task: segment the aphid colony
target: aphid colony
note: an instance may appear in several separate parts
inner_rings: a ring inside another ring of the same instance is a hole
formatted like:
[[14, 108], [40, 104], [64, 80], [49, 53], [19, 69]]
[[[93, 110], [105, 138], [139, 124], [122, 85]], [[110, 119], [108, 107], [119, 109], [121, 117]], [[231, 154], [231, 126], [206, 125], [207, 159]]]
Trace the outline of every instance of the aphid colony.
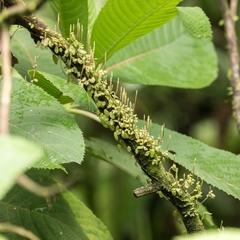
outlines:
[[[167, 158], [167, 151], [163, 154], [161, 151], [161, 139], [154, 139], [149, 133], [147, 127], [138, 128], [137, 123], [138, 119], [134, 111], [135, 102], [134, 105], [128, 100], [126, 90], [120, 87], [119, 96], [117, 96], [118, 92], [118, 83], [115, 91], [114, 91], [112, 82], [110, 78], [110, 83], [107, 82], [107, 76], [105, 71], [95, 67], [95, 60], [92, 52], [88, 53], [83, 49], [83, 45], [77, 41], [73, 33], [72, 33], [66, 44], [65, 39], [61, 40], [62, 37], [59, 35], [53, 38], [49, 38], [46, 36], [42, 41], [43, 45], [51, 48], [53, 52], [59, 56], [67, 66], [67, 73], [72, 74], [78, 79], [79, 85], [85, 89], [89, 95], [94, 101], [98, 109], [97, 113], [104, 127], [111, 129], [113, 131], [114, 137], [117, 141], [123, 141], [126, 143], [128, 151], [133, 153], [134, 157], [141, 167], [151, 162], [151, 164], [158, 164], [159, 161]], [[150, 124], [150, 119], [148, 117], [147, 124]]]

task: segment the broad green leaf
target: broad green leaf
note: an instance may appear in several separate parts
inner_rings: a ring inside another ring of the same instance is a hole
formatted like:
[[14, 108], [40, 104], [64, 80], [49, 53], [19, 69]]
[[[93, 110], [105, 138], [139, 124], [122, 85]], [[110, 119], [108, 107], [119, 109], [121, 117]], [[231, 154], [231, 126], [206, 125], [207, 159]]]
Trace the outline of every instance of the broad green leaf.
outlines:
[[212, 38], [212, 33], [211, 26], [210, 22], [208, 18], [201, 8], [197, 7], [178, 7], [178, 15], [180, 18], [184, 26], [191, 35], [196, 38]]
[[97, 108], [94, 102], [93, 101], [84, 89], [77, 85], [67, 81], [55, 75], [43, 72], [30, 70], [29, 73], [31, 77], [36, 79], [39, 81], [34, 81], [34, 85], [36, 85], [40, 87], [46, 92], [51, 95], [58, 100], [61, 104], [72, 103], [78, 108], [82, 109], [87, 111], [96, 112]]
[[67, 113], [58, 101], [38, 87], [28, 83], [22, 79], [13, 78], [13, 84], [11, 104], [9, 120], [10, 131], [12, 134], [22, 136], [41, 146], [44, 150], [46, 156], [43, 158], [36, 164], [33, 166], [43, 168], [52, 168], [59, 167], [60, 169], [62, 163], [76, 162], [80, 164], [82, 162], [84, 153], [84, 143], [81, 131], [71, 115]]
[[67, 191], [66, 191], [62, 193], [62, 195], [67, 202], [73, 213], [78, 223], [81, 227], [86, 235], [90, 240], [97, 240], [102, 239], [107, 240], [111, 240], [113, 239], [106, 227], [103, 224], [92, 212], [91, 210], [87, 208], [84, 204], [71, 193]]
[[155, 30], [132, 43], [113, 55], [107, 62], [107, 71], [113, 71], [114, 78], [120, 78], [121, 83], [122, 82], [138, 84], [157, 85], [185, 88], [199, 88], [209, 85], [217, 76], [217, 57], [211, 40], [207, 39], [196, 39], [187, 32], [183, 26], [178, 16], [165, 25]]
[[50, 1], [50, 4], [52, 8], [57, 19], [59, 14], [60, 21], [59, 26], [62, 34], [65, 38], [69, 37], [70, 33], [70, 27], [71, 25], [75, 25], [75, 33], [77, 32], [76, 29], [78, 21], [82, 26], [83, 30], [83, 32], [82, 30], [83, 36], [81, 36], [81, 42], [86, 43], [88, 28], [88, 1], [86, 0], [53, 0], [55, 1]]
[[3, 237], [5, 236], [0, 235], [0, 240], [8, 240], [8, 238]]
[[[52, 197], [45, 198], [35, 195], [24, 189], [18, 185], [15, 185], [7, 194], [0, 203], [0, 222], [8, 222], [15, 225], [21, 226], [32, 232], [41, 239], [51, 239], [64, 240], [68, 239], [75, 240], [89, 240], [82, 227], [81, 227], [76, 219], [73, 211], [64, 197], [60, 193]], [[44, 186], [49, 186], [56, 183], [47, 170], [32, 169], [26, 174], [37, 183]], [[24, 238], [11, 233], [3, 234], [10, 239], [23, 240]], [[85, 211], [82, 206], [78, 211]]]
[[225, 229], [221, 231], [217, 230], [210, 230], [205, 232], [201, 232], [189, 235], [185, 235], [174, 237], [173, 240], [235, 240], [240, 239], [240, 231], [239, 229], [229, 228], [223, 228]]
[[88, 11], [89, 9], [88, 18], [88, 31], [91, 32], [93, 25], [97, 17], [97, 13], [95, 4], [95, 0], [88, 0]]
[[[213, 186], [214, 186], [230, 195], [234, 196], [236, 198], [240, 199], [240, 184], [239, 180], [240, 164], [240, 157], [232, 153], [222, 150], [211, 147], [199, 141], [185, 135], [169, 130], [165, 128], [165, 136], [163, 144], [163, 150], [167, 150], [168, 141], [169, 141], [168, 137], [171, 136], [171, 140], [170, 144], [169, 149], [177, 153], [173, 160], [183, 166], [190, 171], [194, 170], [194, 174]], [[157, 124], [152, 124], [151, 134], [156, 138], [161, 132], [161, 126]], [[139, 121], [143, 124], [143, 121]]]
[[18, 60], [19, 64], [17, 64], [13, 67], [24, 77], [25, 77], [29, 78], [28, 71], [29, 69], [33, 69], [33, 65], [37, 64], [37, 70], [40, 70], [46, 72], [50, 72], [51, 74], [59, 76], [63, 78], [67, 78], [65, 74], [62, 69], [60, 64], [56, 65], [52, 59], [52, 55], [51, 51], [46, 49], [42, 50], [40, 46], [35, 44], [33, 40], [31, 38], [28, 31], [27, 31], [23, 29], [20, 29], [16, 31], [11, 39], [11, 50], [14, 55]]
[[116, 52], [138, 38], [150, 32], [156, 28], [164, 24], [177, 15], [176, 5], [182, 0], [162, 0], [154, 1], [144, 0], [140, 1], [136, 0], [108, 0], [100, 12], [94, 24], [92, 32], [91, 41], [92, 45], [95, 41], [96, 46], [95, 51], [95, 57], [98, 58], [98, 63], [104, 62], [105, 54], [107, 59], [111, 57]]
[[148, 178], [138, 165], [137, 167], [135, 160], [131, 158], [131, 156], [126, 150], [122, 149], [119, 151], [116, 145], [111, 144], [99, 139], [93, 138], [89, 139], [91, 140], [85, 139], [86, 147], [86, 151], [88, 154], [105, 161], [110, 163], [116, 166], [140, 181], [145, 186]]
[[0, 193], [0, 200], [12, 186], [15, 182], [16, 178], [29, 167], [30, 167], [43, 155], [43, 151], [37, 146], [29, 141], [28, 141], [23, 138], [15, 136], [8, 136], [0, 135], [0, 151], [1, 155], [0, 160], [0, 180], [1, 184]]

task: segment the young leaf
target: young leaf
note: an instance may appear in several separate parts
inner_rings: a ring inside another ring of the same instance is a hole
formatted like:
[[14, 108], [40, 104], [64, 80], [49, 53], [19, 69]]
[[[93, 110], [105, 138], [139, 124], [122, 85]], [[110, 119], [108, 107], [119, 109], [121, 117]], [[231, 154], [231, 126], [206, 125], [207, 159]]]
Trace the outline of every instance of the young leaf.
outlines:
[[30, 167], [44, 154], [41, 148], [37, 146], [29, 141], [23, 138], [15, 136], [6, 136], [0, 135], [0, 151], [1, 155], [0, 162], [0, 180], [1, 184], [0, 193], [0, 200], [5, 195], [7, 191], [11, 188], [19, 174], [23, 172], [29, 167]]
[[95, 57], [98, 58], [98, 63], [104, 62], [105, 54], [107, 59], [111, 57], [116, 52], [138, 38], [150, 32], [156, 28], [164, 24], [177, 15], [176, 5], [182, 0], [165, 0], [153, 1], [145, 0], [141, 1], [135, 0], [108, 0], [100, 12], [94, 24], [92, 32], [91, 43], [96, 43]]
[[208, 18], [201, 8], [197, 7], [178, 7], [178, 15], [180, 18], [184, 26], [191, 35], [196, 38], [212, 38], [212, 33], [211, 26], [210, 22]]
[[60, 164], [71, 162], [76, 162], [80, 164], [82, 162], [84, 153], [84, 143], [81, 131], [76, 123], [70, 114], [68, 114], [58, 101], [38, 87], [28, 83], [25, 80], [17, 78], [13, 78], [13, 86], [9, 122], [11, 134], [22, 136], [27, 139], [29, 139], [39, 145], [43, 148], [46, 156], [34, 166], [37, 167], [48, 168], [61, 167]]
[[[193, 171], [195, 175], [196, 175], [208, 183], [214, 186], [230, 195], [234, 196], [236, 198], [240, 199], [240, 188], [239, 175], [240, 167], [239, 160], [240, 162], [240, 157], [236, 155], [229, 152], [211, 147], [199, 141], [192, 138], [170, 130], [164, 128], [165, 136], [164, 141], [162, 146], [163, 150], [167, 150], [168, 140], [168, 136], [171, 136], [171, 140], [170, 144], [169, 149], [174, 151], [177, 155], [172, 160], [183, 166], [190, 171]], [[161, 126], [157, 124], [152, 124], [151, 132], [155, 138], [161, 133]], [[144, 125], [143, 121], [139, 121], [140, 125]]]
[[[44, 198], [33, 194], [18, 185], [13, 185], [15, 186], [11, 189], [0, 203], [0, 222], [8, 222], [15, 225], [21, 226], [32, 232], [41, 239], [53, 239], [64, 240], [68, 239], [75, 240], [89, 240], [82, 227], [81, 227], [76, 219], [73, 211], [68, 204], [68, 203], [61, 193], [51, 197]], [[37, 183], [44, 186], [48, 186], [56, 183], [47, 170], [32, 169], [26, 174]], [[20, 240], [25, 239], [12, 233], [3, 234], [10, 239], [16, 239]], [[80, 205], [78, 211], [83, 212], [83, 218], [87, 207]], [[96, 225], [95, 217], [89, 215], [89, 218], [93, 217], [93, 221]]]
[[185, 88], [199, 88], [209, 85], [217, 76], [218, 67], [217, 66], [217, 57], [212, 42], [208, 39], [197, 39], [190, 35], [183, 26], [178, 16], [161, 27], [142, 37], [114, 54], [107, 62], [106, 66], [108, 71], [113, 71], [115, 78], [120, 78], [120, 81], [128, 83], [154, 85], [158, 85]]
[[131, 158], [131, 156], [127, 151], [123, 149], [119, 152], [116, 145], [111, 144], [99, 139], [93, 138], [89, 139], [91, 140], [85, 139], [86, 147], [86, 153], [97, 158], [105, 161], [116, 166], [132, 176], [139, 179], [143, 185], [147, 185], [146, 184], [148, 178], [144, 173], [139, 166], [136, 165], [135, 160]]
[[88, 29], [88, 1], [86, 0], [71, 0], [73, 1], [65, 0], [56, 0], [54, 1], [50, 1], [50, 4], [52, 8], [57, 19], [59, 14], [60, 22], [59, 21], [60, 26], [60, 29], [62, 34], [65, 38], [69, 37], [70, 33], [70, 25], [75, 25], [75, 31], [77, 26], [76, 26], [78, 21], [81, 25], [83, 29], [83, 35], [81, 39], [85, 46], [86, 42]]
[[67, 81], [55, 75], [43, 72], [30, 70], [28, 74], [32, 77], [30, 78], [33, 79], [33, 77], [39, 81], [34, 81], [34, 85], [36, 85], [40, 87], [49, 94], [53, 96], [55, 98], [62, 104], [70, 103], [74, 103], [79, 108], [87, 111], [96, 112], [97, 108], [94, 102], [93, 101], [84, 89], [77, 85], [70, 82], [68, 84]]

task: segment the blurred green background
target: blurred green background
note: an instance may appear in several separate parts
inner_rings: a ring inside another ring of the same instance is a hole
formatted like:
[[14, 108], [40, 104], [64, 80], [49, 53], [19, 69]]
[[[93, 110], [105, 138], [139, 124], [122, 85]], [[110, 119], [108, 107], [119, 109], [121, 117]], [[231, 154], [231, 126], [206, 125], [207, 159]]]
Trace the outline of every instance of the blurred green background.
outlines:
[[[196, 90], [180, 89], [166, 87], [123, 85], [129, 90], [130, 100], [134, 98], [135, 90], [138, 89], [138, 98], [136, 112], [141, 119], [143, 115], [150, 115], [153, 122], [161, 124], [165, 123], [166, 127], [179, 132], [193, 137], [211, 146], [227, 150], [238, 154], [240, 150], [239, 138], [235, 122], [232, 116], [231, 101], [229, 94], [229, 83], [227, 76], [229, 62], [223, 26], [219, 26], [219, 21], [222, 19], [218, 1], [200, 0], [186, 0], [180, 5], [193, 6], [200, 6], [210, 19], [213, 30], [213, 39], [219, 61], [219, 71], [218, 78], [208, 87]], [[82, 165], [70, 164], [65, 166], [70, 176], [74, 173], [81, 177], [71, 188], [71, 191], [87, 205], [107, 226], [115, 240], [128, 240], [136, 239], [141, 240], [162, 239], [167, 240], [181, 233], [184, 228], [173, 215], [174, 208], [169, 202], [155, 194], [138, 199], [134, 198], [133, 193], [134, 189], [141, 186], [140, 182], [113, 166], [87, 155]], [[212, 214], [215, 222], [219, 228], [223, 220], [223, 226], [240, 227], [240, 201], [214, 188], [215, 200], [206, 200], [205, 205]], [[85, 117], [76, 116], [76, 119], [85, 137], [97, 137], [113, 143], [114, 139], [111, 132], [95, 122]], [[69, 176], [60, 171], [55, 171], [54, 176], [62, 181]], [[204, 194], [209, 190], [209, 186], [203, 185]], [[239, 37], [239, 22], [236, 22], [236, 28]], [[100, 1], [96, 1], [100, 6]], [[240, 11], [238, 7], [238, 16]]]

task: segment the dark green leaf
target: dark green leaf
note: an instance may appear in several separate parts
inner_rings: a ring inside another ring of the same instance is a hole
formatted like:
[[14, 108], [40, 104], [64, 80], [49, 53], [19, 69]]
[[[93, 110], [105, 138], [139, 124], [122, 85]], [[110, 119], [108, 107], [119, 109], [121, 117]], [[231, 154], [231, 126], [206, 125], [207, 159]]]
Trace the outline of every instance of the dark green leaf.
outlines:
[[13, 86], [11, 104], [9, 121], [10, 131], [12, 134], [22, 136], [41, 146], [44, 150], [46, 156], [34, 166], [37, 166], [35, 167], [48, 168], [62, 167], [60, 164], [72, 162], [76, 162], [80, 164], [82, 162], [84, 153], [84, 143], [81, 131], [76, 123], [70, 114], [68, 114], [58, 101], [38, 87], [28, 83], [22, 79], [13, 78]]
[[87, 235], [89, 239], [94, 240], [102, 239], [107, 240], [111, 240], [113, 239], [106, 227], [103, 224], [83, 203], [72, 194], [70, 192], [66, 191], [62, 193], [62, 195], [67, 202], [73, 213], [78, 223], [81, 227], [86, 235]]
[[139, 166], [137, 166], [135, 161], [131, 156], [126, 150], [122, 149], [119, 151], [116, 145], [111, 144], [99, 139], [93, 138], [89, 139], [91, 140], [85, 139], [86, 146], [87, 146], [86, 150], [88, 154], [105, 161], [110, 163], [116, 166], [121, 169], [135, 178], [139, 179], [143, 185], [147, 185], [146, 184], [148, 178], [143, 172]]
[[[169, 130], [165, 128], [165, 136], [163, 144], [163, 150], [167, 150], [168, 141], [168, 137], [171, 136], [171, 140], [170, 144], [169, 149], [177, 153], [173, 160], [183, 166], [190, 171], [194, 170], [194, 174], [196, 175], [208, 183], [229, 194], [236, 198], [240, 199], [240, 184], [239, 180], [240, 164], [240, 157], [236, 155], [229, 152], [211, 147], [199, 141], [192, 138], [173, 131]], [[155, 138], [162, 132], [161, 131], [162, 126], [156, 124], [152, 124], [151, 132]], [[145, 122], [140, 121], [141, 125]]]
[[37, 70], [40, 70], [45, 72], [49, 72], [52, 74], [59, 76], [63, 78], [67, 78], [62, 69], [60, 64], [56, 65], [52, 59], [52, 54], [50, 50], [42, 50], [41, 47], [36, 45], [31, 38], [29, 34], [30, 33], [23, 29], [20, 29], [15, 33], [11, 39], [11, 48], [12, 52], [19, 62], [19, 64], [17, 64], [13, 67], [24, 77], [25, 77], [29, 78], [28, 71], [29, 69], [33, 69], [33, 65], [37, 64]]
[[[76, 219], [73, 211], [64, 197], [60, 194], [51, 197], [45, 198], [37, 196], [20, 187], [19, 185], [15, 185], [7, 194], [4, 199], [0, 203], [0, 222], [8, 222], [15, 225], [21, 226], [32, 232], [41, 239], [62, 240], [70, 239], [73, 240], [89, 240], [82, 227], [81, 227]], [[47, 170], [43, 170], [31, 169], [27, 175], [36, 182], [44, 186], [48, 186], [55, 183]], [[21, 240], [26, 239], [12, 233], [7, 233], [5, 236], [12, 240]], [[83, 204], [78, 211], [83, 211], [84, 215], [86, 207]]]
[[65, 80], [57, 76], [48, 73], [37, 71], [30, 70], [29, 73], [31, 77], [36, 79], [39, 81], [34, 82], [34, 85], [36, 85], [40, 87], [49, 94], [51, 95], [58, 100], [61, 104], [72, 103], [77, 107], [84, 110], [94, 112], [96, 112], [97, 108], [95, 104], [84, 89], [77, 85], [70, 82], [69, 83]]

